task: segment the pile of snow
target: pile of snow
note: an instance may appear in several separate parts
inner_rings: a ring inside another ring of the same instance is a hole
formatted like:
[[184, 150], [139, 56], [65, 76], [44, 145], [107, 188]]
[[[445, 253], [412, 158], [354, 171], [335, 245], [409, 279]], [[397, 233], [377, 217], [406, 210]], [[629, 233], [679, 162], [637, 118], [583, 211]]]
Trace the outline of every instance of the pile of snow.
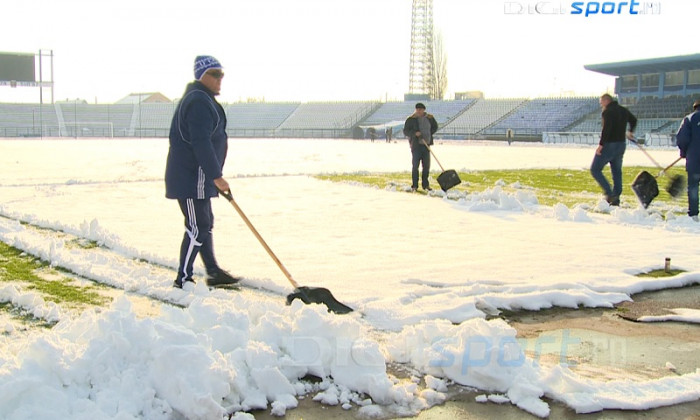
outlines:
[[[107, 311], [87, 311], [76, 319], [59, 322], [54, 328], [28, 340], [3, 347], [0, 371], [0, 417], [9, 419], [30, 417], [75, 418], [110, 418], [125, 416], [167, 419], [174, 410], [191, 419], [221, 418], [227, 412], [268, 408], [268, 401], [278, 415], [297, 405], [297, 396], [322, 391], [327, 394], [341, 386], [350, 390], [344, 400], [362, 402], [359, 392], [384, 405], [406, 400], [405, 391], [391, 382], [386, 373], [386, 364], [377, 344], [364, 338], [362, 327], [353, 318], [331, 316], [321, 307], [296, 303], [289, 307], [274, 305], [263, 307], [234, 295], [229, 301], [197, 298], [185, 309], [165, 305], [161, 317], [140, 319], [135, 316], [128, 300], [120, 297]], [[325, 380], [316, 384], [300, 381], [309, 374]]]
[[700, 310], [695, 309], [683, 308], [677, 308], [673, 309], [670, 309], [671, 314], [663, 315], [656, 315], [642, 316], [637, 319], [637, 321], [644, 322], [650, 322], [673, 321], [695, 323], [700, 323]]

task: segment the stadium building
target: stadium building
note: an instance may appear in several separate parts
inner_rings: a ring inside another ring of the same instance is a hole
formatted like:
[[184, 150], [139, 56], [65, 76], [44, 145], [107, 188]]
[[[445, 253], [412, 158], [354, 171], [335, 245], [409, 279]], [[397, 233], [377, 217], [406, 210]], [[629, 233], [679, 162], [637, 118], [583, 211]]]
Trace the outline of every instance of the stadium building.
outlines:
[[[601, 127], [598, 97], [506, 98], [486, 98], [476, 96], [447, 101], [424, 101], [441, 126], [435, 138], [458, 140], [483, 139], [593, 144], [598, 142]], [[414, 101], [388, 102], [368, 101], [364, 102], [345, 102], [223, 103], [226, 113], [237, 117], [229, 119], [228, 133], [230, 137], [327, 138], [368, 138], [370, 134], [382, 139], [390, 131], [392, 139], [401, 139], [404, 119], [413, 112]], [[49, 104], [20, 104], [0, 103], [0, 137], [167, 137], [171, 120], [177, 101], [170, 101], [156, 91], [145, 94], [131, 94], [114, 104], [90, 104], [80, 101], [57, 102]], [[690, 112], [693, 100], [700, 97], [700, 54], [682, 56], [586, 65], [585, 69], [615, 77], [615, 94], [639, 119], [637, 135], [650, 145], [673, 146], [675, 132], [683, 116]]]
[[585, 69], [615, 77], [615, 92], [623, 105], [635, 105], [639, 102], [668, 99], [683, 99], [693, 95], [700, 95], [700, 54], [689, 55], [600, 64], [584, 65]]

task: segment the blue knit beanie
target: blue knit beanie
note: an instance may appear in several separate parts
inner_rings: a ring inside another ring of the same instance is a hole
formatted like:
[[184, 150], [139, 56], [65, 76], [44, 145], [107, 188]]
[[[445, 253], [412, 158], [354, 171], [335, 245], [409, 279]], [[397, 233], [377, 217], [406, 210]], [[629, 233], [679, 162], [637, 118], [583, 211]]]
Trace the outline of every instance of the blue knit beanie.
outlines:
[[194, 76], [196, 80], [200, 80], [206, 71], [210, 69], [222, 69], [220, 62], [212, 56], [197, 56], [194, 63]]

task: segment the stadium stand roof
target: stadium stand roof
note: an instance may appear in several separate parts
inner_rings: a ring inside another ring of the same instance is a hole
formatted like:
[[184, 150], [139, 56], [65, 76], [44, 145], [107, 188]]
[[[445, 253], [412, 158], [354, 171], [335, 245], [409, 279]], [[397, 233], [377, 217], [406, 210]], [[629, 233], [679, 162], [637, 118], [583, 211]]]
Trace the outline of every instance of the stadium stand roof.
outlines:
[[687, 55], [657, 58], [608, 63], [584, 65], [584, 69], [613, 76], [619, 76], [631, 74], [663, 72], [693, 69], [700, 69], [700, 54]]

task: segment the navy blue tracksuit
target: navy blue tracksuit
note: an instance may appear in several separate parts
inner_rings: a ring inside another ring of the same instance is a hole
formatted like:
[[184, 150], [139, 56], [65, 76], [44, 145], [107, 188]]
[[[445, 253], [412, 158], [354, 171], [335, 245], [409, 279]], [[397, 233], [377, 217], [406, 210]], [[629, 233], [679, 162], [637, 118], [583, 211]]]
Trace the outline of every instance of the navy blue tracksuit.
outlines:
[[188, 85], [183, 96], [176, 109], [172, 121], [169, 139], [170, 146], [167, 159], [165, 175], [166, 198], [177, 199], [185, 219], [185, 232], [181, 246], [177, 280], [181, 282], [192, 280], [194, 259], [200, 254], [208, 274], [214, 275], [219, 269], [214, 254], [212, 236], [213, 220], [210, 198], [218, 196], [213, 180], [222, 176], [222, 172], [227, 152], [226, 116], [224, 110], [209, 90], [198, 80]]

